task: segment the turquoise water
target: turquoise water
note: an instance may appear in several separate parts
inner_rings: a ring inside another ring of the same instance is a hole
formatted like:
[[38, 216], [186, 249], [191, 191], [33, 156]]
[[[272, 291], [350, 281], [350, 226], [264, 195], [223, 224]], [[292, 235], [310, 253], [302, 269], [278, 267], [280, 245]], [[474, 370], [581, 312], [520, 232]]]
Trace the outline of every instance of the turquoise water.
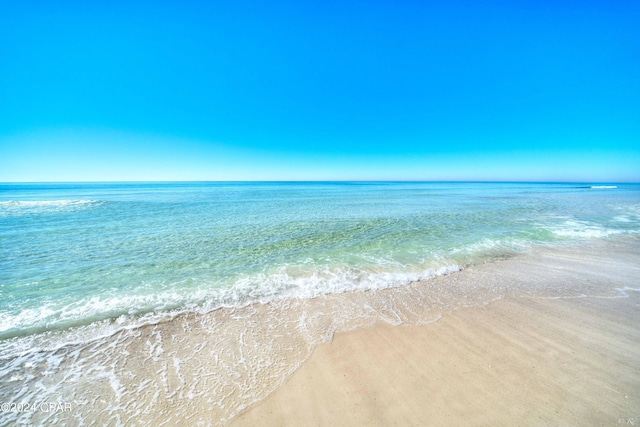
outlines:
[[50, 331], [57, 331], [100, 322], [125, 327], [158, 321], [188, 311], [202, 312], [286, 298], [308, 298], [327, 293], [400, 286], [418, 279], [456, 271], [467, 266], [509, 256], [537, 245], [554, 245], [640, 232], [640, 184], [613, 184], [614, 188], [601, 188], [593, 184], [469, 183], [330, 183], [220, 183], [0, 184], [0, 340], [6, 341]]

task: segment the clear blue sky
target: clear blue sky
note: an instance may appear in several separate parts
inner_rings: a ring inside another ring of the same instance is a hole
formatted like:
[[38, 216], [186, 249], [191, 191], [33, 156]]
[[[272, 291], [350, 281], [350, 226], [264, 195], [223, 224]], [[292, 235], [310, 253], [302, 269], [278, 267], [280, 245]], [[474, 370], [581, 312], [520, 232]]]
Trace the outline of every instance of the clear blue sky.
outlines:
[[637, 0], [567, 1], [322, 1], [147, 1], [31, 1], [0, 2], [0, 181], [189, 180], [330, 180], [338, 179], [640, 181], [640, 4]]

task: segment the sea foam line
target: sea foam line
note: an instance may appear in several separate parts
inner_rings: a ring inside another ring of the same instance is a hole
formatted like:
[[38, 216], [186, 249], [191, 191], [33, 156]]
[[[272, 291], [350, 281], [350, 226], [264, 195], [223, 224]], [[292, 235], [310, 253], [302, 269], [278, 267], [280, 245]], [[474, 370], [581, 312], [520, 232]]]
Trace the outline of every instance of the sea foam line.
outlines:
[[417, 272], [365, 272], [352, 269], [316, 269], [301, 276], [295, 275], [283, 268], [269, 274], [261, 273], [240, 278], [230, 287], [203, 287], [192, 289], [175, 289], [159, 293], [139, 295], [105, 295], [56, 307], [48, 305], [38, 310], [23, 310], [16, 314], [4, 313], [0, 318], [0, 335], [4, 338], [0, 342], [0, 359], [34, 351], [51, 351], [64, 346], [89, 342], [113, 335], [117, 332], [170, 321], [181, 315], [192, 313], [205, 314], [221, 309], [240, 309], [256, 303], [262, 304], [289, 299], [311, 299], [325, 295], [356, 291], [384, 290], [461, 271], [463, 266], [451, 263]]
[[11, 200], [7, 201], [0, 201], [0, 207], [39, 207], [43, 206], [48, 207], [59, 207], [73, 205], [81, 205], [85, 204], [98, 203], [98, 200], [52, 200], [22, 201]]
[[0, 201], [0, 217], [28, 215], [31, 214], [44, 214], [64, 212], [68, 212], [80, 209], [85, 209], [105, 203], [95, 200], [47, 200], [29, 201], [23, 200], [19, 201], [13, 200], [7, 201]]

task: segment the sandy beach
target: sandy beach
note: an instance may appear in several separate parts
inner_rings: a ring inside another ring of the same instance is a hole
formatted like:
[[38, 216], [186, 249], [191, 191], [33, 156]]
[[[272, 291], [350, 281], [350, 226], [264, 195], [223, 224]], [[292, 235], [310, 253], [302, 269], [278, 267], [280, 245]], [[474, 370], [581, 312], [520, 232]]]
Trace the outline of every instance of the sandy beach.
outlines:
[[[232, 426], [353, 425], [397, 426], [422, 425], [628, 425], [640, 423], [640, 292], [625, 289], [638, 282], [637, 253], [626, 250], [604, 257], [597, 264], [597, 249], [580, 253], [559, 251], [556, 255], [511, 260], [437, 279], [443, 282], [466, 280], [469, 274], [475, 274], [478, 280], [520, 280], [519, 290], [485, 306], [461, 308], [445, 314], [436, 322], [418, 326], [398, 326], [380, 325], [336, 335], [332, 343], [318, 345], [308, 360], [274, 393], [233, 420]], [[558, 298], [526, 295], [527, 283], [546, 283], [551, 290], [555, 282], [568, 281], [596, 290], [600, 285], [615, 290], [607, 294]]]

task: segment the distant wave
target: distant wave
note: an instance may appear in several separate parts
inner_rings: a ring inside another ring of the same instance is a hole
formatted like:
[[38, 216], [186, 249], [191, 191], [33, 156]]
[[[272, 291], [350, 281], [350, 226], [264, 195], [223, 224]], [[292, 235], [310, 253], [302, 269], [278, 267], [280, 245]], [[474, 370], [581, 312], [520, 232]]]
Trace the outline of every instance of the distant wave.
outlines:
[[0, 207], [39, 207], [43, 206], [52, 207], [60, 207], [72, 205], [81, 205], [93, 203], [98, 203], [94, 200], [40, 200], [38, 201], [4, 201], [0, 202]]
[[34, 214], [60, 212], [85, 208], [97, 205], [103, 203], [95, 200], [37, 200], [33, 201], [23, 200], [19, 201], [11, 200], [9, 201], [0, 201], [0, 216], [10, 216], [26, 214]]

